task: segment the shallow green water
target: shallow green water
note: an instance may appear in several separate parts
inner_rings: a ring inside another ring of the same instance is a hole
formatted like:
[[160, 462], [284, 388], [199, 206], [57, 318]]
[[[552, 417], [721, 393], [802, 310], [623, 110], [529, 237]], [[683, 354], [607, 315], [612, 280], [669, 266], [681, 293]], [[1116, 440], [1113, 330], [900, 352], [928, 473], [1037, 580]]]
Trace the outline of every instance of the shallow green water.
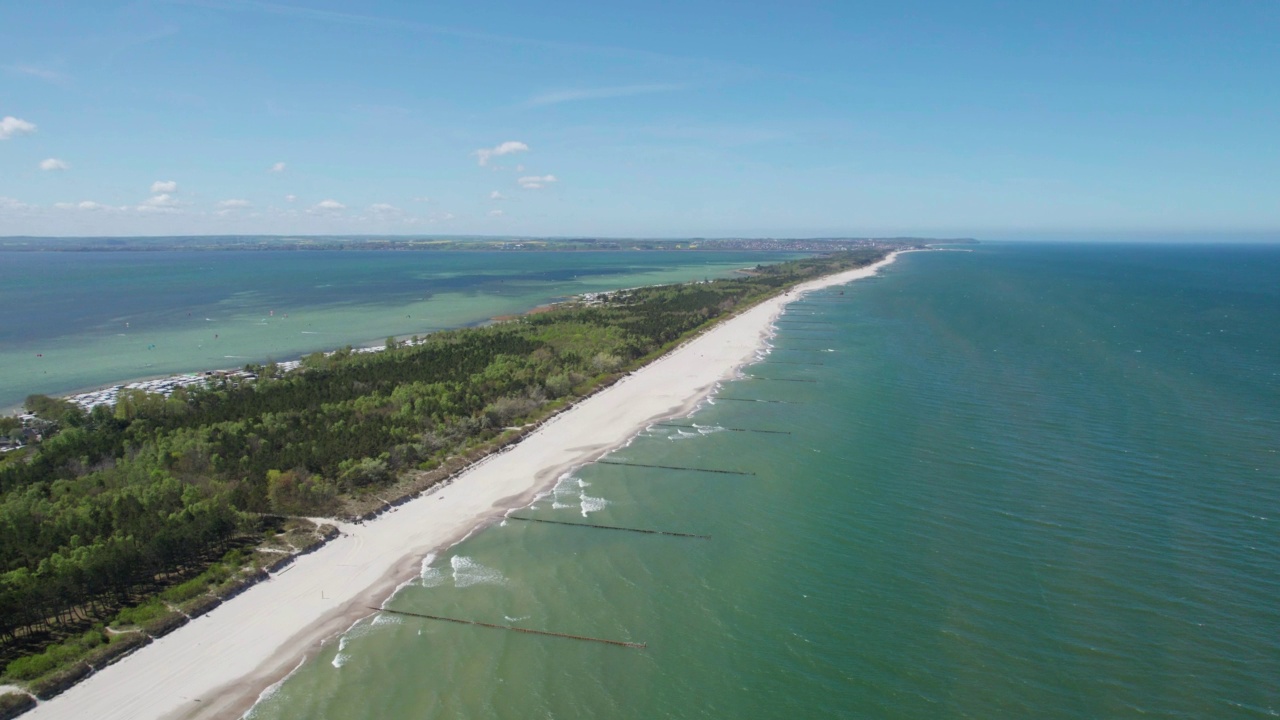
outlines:
[[[692, 418], [704, 431], [654, 426], [610, 459], [755, 473], [724, 475], [593, 464], [571, 474], [523, 516], [711, 534], [703, 540], [515, 522], [488, 529], [424, 564], [422, 576], [388, 602], [397, 609], [646, 643], [640, 650], [386, 615], [364, 620], [302, 667], [250, 713], [253, 718], [939, 718], [1257, 718], [1280, 713], [1280, 458], [1280, 302], [1273, 280], [1280, 271], [1280, 248], [1005, 246], [903, 256], [884, 276], [791, 306], [771, 354]], [[766, 429], [790, 434], [735, 432], [716, 428]]]
[[293, 359], [305, 353], [482, 322], [498, 315], [518, 313], [558, 298], [588, 292], [727, 276], [736, 269], [796, 256], [773, 253], [651, 252], [516, 253], [512, 252], [347, 252], [346, 251], [2, 253], [0, 257], [0, 408], [16, 405], [30, 393], [59, 393], [155, 375], [239, 367], [249, 363]]

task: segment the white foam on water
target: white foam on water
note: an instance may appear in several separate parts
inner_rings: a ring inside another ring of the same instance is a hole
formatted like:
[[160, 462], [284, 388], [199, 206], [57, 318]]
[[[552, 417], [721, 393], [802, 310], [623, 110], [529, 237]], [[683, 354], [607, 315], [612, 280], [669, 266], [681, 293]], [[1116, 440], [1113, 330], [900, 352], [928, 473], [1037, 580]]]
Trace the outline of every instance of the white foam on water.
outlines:
[[527, 616], [513, 617], [504, 615], [503, 617], [507, 622], [512, 623], [518, 622], [524, 620], [530, 619], [531, 616]]
[[394, 625], [400, 625], [404, 623], [403, 618], [392, 614], [378, 614], [372, 621], [371, 626]]
[[598, 511], [604, 509], [609, 503], [607, 499], [589, 496], [584, 493], [580, 497], [580, 501], [581, 513], [583, 517], [587, 517], [588, 513]]
[[484, 566], [465, 556], [455, 556], [450, 559], [454, 584], [456, 588], [465, 588], [480, 584], [505, 584], [507, 581], [500, 571]]
[[440, 568], [431, 566], [436, 558], [436, 553], [430, 553], [424, 559], [422, 563], [419, 575], [422, 587], [436, 587], [444, 583], [446, 579], [444, 573]]
[[552, 500], [552, 509], [566, 509], [577, 505], [575, 495], [580, 487], [577, 483], [580, 481], [570, 473], [563, 473], [550, 493]]
[[334, 657], [331, 663], [335, 669], [340, 669], [350, 658], [349, 654], [337, 653]]

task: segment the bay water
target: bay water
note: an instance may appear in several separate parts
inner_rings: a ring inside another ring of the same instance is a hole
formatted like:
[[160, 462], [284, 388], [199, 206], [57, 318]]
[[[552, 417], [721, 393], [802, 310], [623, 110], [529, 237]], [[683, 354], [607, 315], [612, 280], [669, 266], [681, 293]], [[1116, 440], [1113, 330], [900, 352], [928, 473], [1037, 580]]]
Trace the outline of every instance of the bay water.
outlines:
[[16, 407], [29, 393], [58, 394], [152, 376], [240, 367], [250, 363], [292, 360], [308, 352], [372, 344], [387, 338], [482, 323], [495, 316], [518, 313], [566, 296], [630, 287], [724, 277], [743, 267], [797, 257], [783, 253], [682, 251], [518, 252], [266, 251], [0, 252], [0, 408]]
[[506, 520], [423, 562], [421, 574], [387, 602], [390, 609], [646, 644], [642, 649], [378, 613], [323, 647], [249, 712], [253, 719], [349, 718], [1262, 718], [1280, 715], [1280, 298], [1280, 247], [1237, 247], [1006, 244], [959, 252], [907, 253], [878, 278], [819, 293], [789, 307], [768, 352], [691, 416], [648, 428], [609, 461], [742, 472], [738, 475], [593, 463], [568, 474], [520, 517], [711, 535], [705, 539]]

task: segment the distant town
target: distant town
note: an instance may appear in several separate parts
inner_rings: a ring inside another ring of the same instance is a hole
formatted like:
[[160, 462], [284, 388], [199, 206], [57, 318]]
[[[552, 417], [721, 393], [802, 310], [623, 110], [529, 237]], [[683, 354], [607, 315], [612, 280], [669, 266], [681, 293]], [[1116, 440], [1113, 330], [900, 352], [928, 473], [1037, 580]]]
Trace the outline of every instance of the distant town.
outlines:
[[703, 238], [669, 239], [567, 237], [559, 238], [402, 236], [180, 236], [172, 237], [0, 237], [0, 251], [23, 252], [184, 251], [318, 250], [323, 251], [502, 251], [519, 252], [556, 251], [741, 251], [831, 252], [878, 247], [921, 247], [931, 244], [976, 243], [968, 238], [940, 239], [905, 237], [873, 238]]

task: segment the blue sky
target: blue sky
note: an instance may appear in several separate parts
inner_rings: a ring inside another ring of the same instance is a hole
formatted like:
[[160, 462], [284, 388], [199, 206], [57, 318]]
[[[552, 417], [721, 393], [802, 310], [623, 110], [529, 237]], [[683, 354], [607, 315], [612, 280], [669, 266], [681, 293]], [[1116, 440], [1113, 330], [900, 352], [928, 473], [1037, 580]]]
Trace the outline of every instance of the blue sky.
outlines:
[[1280, 237], [1280, 8], [1274, 1], [834, 2], [464, 3], [211, 0], [42, 2], [0, 3], [0, 235], [299, 234], [335, 233], [662, 236], [966, 235], [989, 238], [1216, 236]]

